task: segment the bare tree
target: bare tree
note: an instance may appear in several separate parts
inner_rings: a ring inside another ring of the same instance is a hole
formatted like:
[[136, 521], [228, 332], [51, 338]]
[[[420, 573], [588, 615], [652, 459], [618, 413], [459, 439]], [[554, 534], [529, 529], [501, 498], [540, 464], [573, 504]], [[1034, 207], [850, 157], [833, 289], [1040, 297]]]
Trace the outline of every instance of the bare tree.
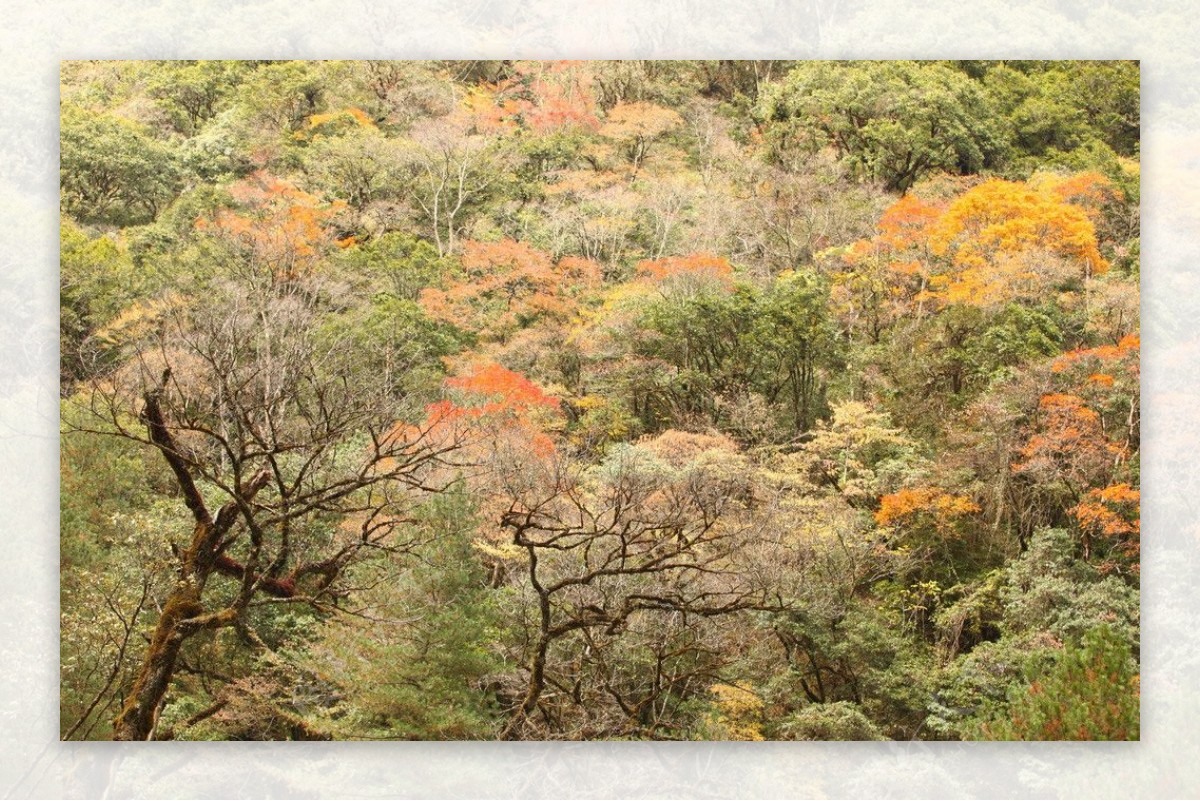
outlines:
[[[556, 703], [582, 707], [582, 662], [592, 663], [587, 670], [597, 674], [618, 714], [653, 717], [651, 708], [666, 692], [679, 690], [685, 672], [669, 638], [648, 643], [659, 667], [642, 687], [617, 689], [615, 680], [604, 681], [605, 650], [626, 630], [661, 625], [669, 619], [685, 628], [701, 620], [770, 605], [764, 587], [741, 562], [751, 526], [745, 512], [747, 486], [741, 457], [725, 450], [718, 438], [669, 432], [648, 447], [624, 447], [598, 468], [582, 470], [563, 457], [550, 461], [539, 478], [526, 471], [506, 483], [512, 500], [500, 519], [501, 528], [511, 534], [511, 544], [524, 552], [522, 583], [526, 582], [534, 598], [533, 634], [527, 648], [525, 685], [500, 737], [548, 736], [532, 719], [539, 711], [551, 731], [561, 729]], [[572, 652], [555, 676], [552, 649], [574, 636]], [[543, 702], [549, 686], [559, 702]], [[693, 644], [683, 650], [693, 653], [704, 648]]]
[[456, 243], [470, 210], [488, 197], [495, 184], [505, 177], [509, 169], [497, 140], [468, 132], [467, 124], [452, 115], [420, 126], [413, 132], [414, 148], [409, 168], [411, 175], [411, 198], [429, 227], [440, 256], [455, 253]]
[[[405, 549], [406, 511], [419, 493], [440, 488], [428, 480], [432, 468], [450, 461], [456, 444], [401, 422], [410, 414], [403, 379], [410, 365], [382, 356], [368, 369], [329, 324], [337, 313], [335, 288], [315, 280], [256, 281], [216, 282], [187, 301], [168, 301], [145, 325], [122, 369], [94, 386], [89, 406], [98, 424], [90, 430], [134, 439], [156, 449], [170, 470], [175, 489], [191, 517], [191, 537], [171, 543], [175, 576], [113, 730], [115, 740], [152, 739], [185, 642], [200, 632], [233, 626], [246, 641], [262, 644], [249, 625], [248, 610], [267, 602], [307, 603], [323, 610], [335, 606], [344, 592], [337, 582], [345, 567], [368, 549]], [[233, 580], [216, 590], [208, 585], [215, 574]]]
[[839, 167], [818, 156], [799, 161], [789, 169], [761, 166], [746, 184], [752, 195], [741, 210], [744, 217], [736, 251], [739, 257], [761, 262], [774, 273], [811, 262], [815, 254], [827, 248], [845, 245], [868, 234], [887, 201], [887, 196], [872, 185], [859, 185], [849, 182]]

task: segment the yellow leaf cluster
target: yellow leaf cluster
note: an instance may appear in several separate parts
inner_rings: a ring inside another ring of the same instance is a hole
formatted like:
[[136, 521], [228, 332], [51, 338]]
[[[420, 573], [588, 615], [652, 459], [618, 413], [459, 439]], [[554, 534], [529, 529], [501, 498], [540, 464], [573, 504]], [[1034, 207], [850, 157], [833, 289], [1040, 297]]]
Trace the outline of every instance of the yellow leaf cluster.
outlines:
[[713, 693], [716, 710], [710, 718], [710, 725], [716, 735], [715, 739], [734, 741], [761, 741], [765, 740], [762, 730], [762, 717], [765, 705], [761, 698], [749, 690], [725, 683], [719, 683], [711, 686], [709, 691]]

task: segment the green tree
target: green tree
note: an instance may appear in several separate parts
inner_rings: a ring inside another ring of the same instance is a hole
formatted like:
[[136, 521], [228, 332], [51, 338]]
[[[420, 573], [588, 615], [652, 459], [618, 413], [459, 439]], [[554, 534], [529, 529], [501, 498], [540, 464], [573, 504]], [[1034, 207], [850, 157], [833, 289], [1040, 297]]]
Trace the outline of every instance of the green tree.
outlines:
[[363, 613], [336, 617], [324, 626], [315, 641], [300, 652], [297, 663], [335, 688], [340, 702], [308, 716], [313, 726], [341, 736], [392, 739], [487, 739], [494, 737], [501, 718], [487, 679], [502, 668], [496, 641], [502, 637], [498, 617], [499, 594], [490, 589], [480, 552], [473, 547], [469, 534], [476, 524], [474, 505], [462, 485], [415, 510], [414, 536], [426, 542], [419, 561], [383, 557], [363, 564], [357, 571], [360, 583], [372, 587], [355, 598]]
[[1062, 667], [1067, 654], [1079, 655], [1080, 650], [1091, 650], [1088, 660], [1097, 655], [1092, 640], [1102, 632], [1104, 660], [1117, 653], [1132, 666], [1138, 648], [1139, 592], [1115, 576], [1104, 576], [1097, 568], [1078, 557], [1076, 541], [1069, 531], [1050, 529], [1034, 534], [1027, 551], [1009, 564], [948, 591], [934, 617], [944, 653], [955, 655], [940, 669], [930, 709], [929, 727], [945, 735], [970, 739], [982, 736], [994, 739], [1049, 739], [1025, 718], [1023, 728], [1015, 728], [1015, 708], [1029, 709], [1044, 702], [1060, 705], [1064, 717], [1076, 721], [1091, 714], [1098, 696], [1108, 692], [1125, 715], [1131, 703], [1135, 721], [1137, 701], [1129, 696], [1130, 687], [1110, 684], [1103, 674], [1059, 676], [1066, 684], [1056, 685], [1055, 696], [1024, 698], [1035, 681], [1047, 689], [1046, 677]]
[[136, 269], [122, 240], [114, 235], [91, 236], [68, 218], [63, 218], [60, 225], [60, 375], [68, 395], [71, 382], [94, 374], [113, 357], [94, 335], [124, 311], [137, 299], [147, 294], [155, 282], [144, 272]]
[[1127, 643], [1107, 626], [1102, 626], [1086, 634], [1081, 645], [1067, 645], [1050, 668], [1010, 695], [1010, 703], [1000, 714], [979, 727], [981, 739], [997, 740], [1139, 740], [1139, 720], [1140, 676]]
[[[403, 141], [388, 137], [372, 126], [356, 127], [338, 136], [316, 135], [304, 155], [304, 163], [316, 186], [332, 197], [344, 199], [354, 209], [361, 212], [372, 202], [400, 200], [408, 185], [403, 177], [411, 157]], [[377, 226], [395, 225], [397, 220], [383, 218], [376, 222]], [[369, 218], [364, 222], [375, 222]]]
[[1016, 159], [1027, 166], [1037, 160], [1100, 145], [1111, 153], [1127, 156], [1137, 155], [1139, 145], [1140, 123], [1139, 65], [1131, 61], [1036, 61], [1032, 62], [975, 62], [968, 72], [977, 76], [993, 101], [1005, 127]]
[[831, 146], [842, 160], [860, 176], [882, 181], [889, 190], [904, 191], [930, 172], [942, 170], [963, 174], [973, 173], [993, 165], [1003, 150], [986, 94], [969, 77], [941, 63], [905, 61], [871, 62], [809, 62], [798, 65], [761, 97], [755, 113], [764, 126], [775, 158], [788, 163], [801, 154]]
[[61, 117], [60, 142], [60, 173], [62, 210], [82, 222], [126, 225], [149, 222], [172, 196], [175, 190], [176, 171], [170, 150], [166, 145], [154, 139], [146, 129], [134, 122], [111, 114], [95, 112], [73, 106], [64, 106]]
[[324, 73], [326, 62], [278, 61], [263, 63], [250, 72], [238, 88], [236, 102], [242, 115], [268, 135], [277, 137], [295, 132], [314, 114], [323, 110], [328, 88]]
[[1038, 533], [1031, 542], [1028, 551], [1009, 566], [1000, 593], [1005, 608], [1003, 628], [1009, 635], [1028, 638], [1045, 631], [1061, 642], [1078, 643], [1091, 631], [1106, 625], [1111, 636], [1120, 638], [1127, 650], [1138, 647], [1139, 592], [1117, 576], [1105, 575], [1094, 566], [1079, 558], [1077, 540], [1069, 531], [1050, 529]]
[[390, 232], [340, 251], [334, 262], [341, 276], [366, 293], [383, 292], [399, 300], [418, 301], [423, 289], [440, 284], [450, 276], [458, 274], [455, 260], [440, 257], [433, 245], [408, 233]]
[[769, 362], [759, 383], [768, 401], [785, 400], [789, 408], [794, 431], [798, 434], [810, 429], [817, 417], [825, 414], [824, 396], [825, 386], [824, 371], [838, 363], [833, 327], [828, 315], [828, 286], [814, 275], [800, 272], [788, 272], [779, 276], [764, 294], [762, 304], [753, 318], [751, 350], [763, 353]]
[[171, 61], [167, 62], [153, 62], [147, 82], [147, 91], [168, 115], [175, 129], [186, 136], [195, 135], [206, 122], [215, 116], [223, 99], [234, 91], [246, 71], [245, 62], [229, 61]]
[[877, 725], [868, 718], [855, 703], [847, 701], [837, 701], [827, 703], [806, 705], [799, 711], [788, 716], [779, 726], [784, 739], [808, 741], [876, 741], [886, 739]]
[[823, 411], [823, 370], [835, 363], [836, 349], [826, 307], [828, 292], [822, 281], [809, 274], [788, 272], [778, 277], [764, 289], [746, 281], [730, 284], [710, 277], [676, 276], [661, 289], [662, 297], [646, 307], [639, 325], [645, 332], [635, 345], [635, 354], [664, 360], [678, 368], [670, 388], [675, 406], [686, 414], [717, 415], [715, 398], [740, 398], [753, 391], [762, 395], [798, 434], [808, 430]]

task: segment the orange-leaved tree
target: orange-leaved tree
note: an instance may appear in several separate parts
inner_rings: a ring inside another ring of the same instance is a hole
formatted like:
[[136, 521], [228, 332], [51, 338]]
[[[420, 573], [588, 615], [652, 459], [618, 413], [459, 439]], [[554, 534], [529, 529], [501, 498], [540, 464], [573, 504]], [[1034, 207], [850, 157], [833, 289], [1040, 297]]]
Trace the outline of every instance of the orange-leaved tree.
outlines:
[[932, 533], [941, 538], [957, 538], [961, 536], [961, 525], [966, 517], [979, 511], [979, 506], [967, 496], [947, 492], [941, 488], [927, 486], [903, 489], [882, 496], [879, 507], [874, 516], [877, 524], [882, 528], [897, 530], [905, 538], [916, 532]]
[[969, 496], [932, 485], [919, 485], [905, 488], [883, 495], [874, 517], [877, 525], [885, 537], [884, 543], [888, 549], [906, 556], [910, 564], [897, 577], [905, 576], [912, 584], [900, 595], [907, 598], [904, 604], [914, 623], [927, 625], [938, 593], [937, 586], [948, 580], [957, 583], [959, 568], [978, 559], [980, 527], [978, 518], [981, 507]]
[[684, 256], [677, 256], [641, 261], [635, 266], [638, 278], [654, 283], [659, 283], [682, 276], [702, 276], [725, 283], [731, 283], [733, 268], [726, 258], [709, 254], [697, 253]]
[[1052, 369], [1058, 379], [1070, 381], [1074, 392], [1087, 403], [1087, 408], [1108, 441], [1103, 451], [1112, 458], [1093, 478], [1088, 489], [1068, 511], [1078, 528], [1084, 558], [1097, 558], [1101, 570], [1137, 572], [1140, 547], [1139, 494], [1135, 484], [1136, 472], [1128, 467], [1136, 461], [1139, 441], [1140, 413], [1140, 340], [1136, 333], [1124, 336], [1116, 343], [1070, 351], [1055, 359]]
[[1140, 425], [1140, 338], [1136, 333], [1123, 336], [1117, 343], [1069, 351], [1056, 358], [1052, 365], [1052, 370], [1060, 380], [1070, 381], [1073, 393], [1085, 399], [1089, 406], [1099, 415], [1101, 428], [1129, 455], [1137, 450]]
[[946, 203], [939, 200], [929, 200], [910, 192], [888, 208], [877, 223], [877, 235], [870, 239], [861, 240], [842, 250], [832, 269], [831, 299], [835, 312], [852, 334], [861, 331], [877, 342], [883, 331], [910, 312], [919, 319], [924, 315], [927, 302], [927, 290], [932, 272], [929, 240], [935, 225], [945, 209]]
[[326, 203], [297, 187], [293, 182], [259, 171], [229, 189], [238, 206], [233, 209], [219, 209], [213, 217], [199, 219], [196, 224], [197, 229], [224, 241], [258, 268], [266, 268], [274, 281], [285, 281], [308, 275], [335, 243], [334, 220], [346, 205], [340, 201]]
[[1064, 493], [1064, 511], [1078, 501], [1089, 486], [1104, 485], [1125, 454], [1121, 446], [1111, 441], [1104, 430], [1098, 413], [1087, 405], [1082, 398], [1074, 394], [1050, 393], [1041, 397], [1032, 433], [1020, 451], [1020, 461], [1013, 464], [1013, 472], [1030, 477], [1047, 488], [1054, 488]]
[[1075, 529], [1084, 558], [1097, 560], [1103, 570], [1124, 569], [1136, 574], [1139, 527], [1137, 521], [1137, 469], [1140, 425], [1139, 337], [1132, 333], [1114, 343], [1069, 351], [1053, 359], [1046, 377], [1051, 383], [1040, 396], [1025, 426], [1015, 428], [1019, 438], [1012, 452], [1011, 474], [1019, 491], [1034, 501], [1032, 508], [1040, 510], [1029, 523]]
[[960, 302], [986, 306], [1006, 302], [1015, 296], [1036, 297], [1045, 287], [1106, 272], [1108, 265], [1099, 251], [1094, 224], [1086, 210], [1059, 195], [1051, 183], [1038, 187], [1029, 183], [989, 180], [969, 190], [951, 203], [932, 230], [929, 243], [933, 255], [939, 259], [941, 268], [931, 282], [934, 296], [943, 303]]
[[445, 380], [446, 397], [426, 407], [424, 421], [418, 424], [398, 423], [385, 439], [409, 448], [420, 446], [442, 451], [452, 447], [461, 457], [437, 478], [447, 483], [464, 480], [475, 496], [480, 524], [475, 545], [490, 559], [494, 571], [501, 570], [504, 559], [512, 555], [504, 548], [505, 536], [499, 527], [499, 519], [515, 482], [520, 483], [553, 468], [558, 452], [552, 433], [563, 428], [562, 402], [523, 375], [494, 362], [478, 361], [460, 366], [458, 374]]
[[501, 451], [539, 458], [552, 456], [557, 448], [548, 432], [561, 428], [563, 414], [560, 399], [551, 395], [525, 376], [494, 362], [478, 361], [460, 367], [459, 374], [445, 380], [446, 397], [428, 406], [422, 425], [398, 424], [388, 435], [392, 440], [405, 441], [414, 437], [427, 438], [437, 443], [452, 442], [472, 459], [481, 476], [497, 466], [491, 463]]
[[1135, 574], [1141, 571], [1138, 561], [1140, 553], [1140, 492], [1127, 483], [1122, 482], [1089, 491], [1083, 500], [1072, 509], [1080, 530], [1084, 558], [1091, 558], [1098, 545], [1107, 553], [1100, 563], [1100, 569], [1105, 573], [1125, 568]]
[[836, 271], [834, 297], [842, 316], [860, 327], [868, 323], [876, 333], [904, 315], [919, 317], [953, 303], [996, 308], [1016, 300], [1038, 300], [1051, 290], [1063, 291], [1109, 268], [1100, 252], [1096, 226], [1101, 206], [1112, 199], [1114, 191], [1102, 176], [1090, 173], [1079, 176], [1036, 176], [1026, 183], [995, 179], [976, 184], [947, 201], [918, 192], [905, 195], [882, 215], [873, 238], [859, 241], [840, 253], [843, 265]]

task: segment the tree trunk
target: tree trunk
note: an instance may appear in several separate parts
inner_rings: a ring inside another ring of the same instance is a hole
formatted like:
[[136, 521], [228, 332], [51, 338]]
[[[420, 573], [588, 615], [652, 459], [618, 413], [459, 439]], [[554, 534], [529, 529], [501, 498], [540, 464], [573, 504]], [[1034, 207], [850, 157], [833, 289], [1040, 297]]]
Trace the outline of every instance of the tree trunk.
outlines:
[[[517, 739], [522, 725], [536, 708], [545, 684], [545, 667], [548, 651], [552, 638], [551, 632], [552, 614], [550, 595], [539, 581], [537, 574], [538, 560], [536, 549], [531, 545], [526, 544], [529, 560], [529, 574], [531, 584], [538, 594], [539, 604], [540, 629], [538, 639], [530, 665], [530, 676], [525, 696], [520, 706], [514, 713], [498, 738], [504, 740]], [[521, 531], [518, 531], [515, 540], [520, 544]]]
[[174, 473], [184, 501], [195, 521], [191, 543], [180, 554], [179, 579], [167, 599], [136, 678], [114, 723], [113, 740], [147, 740], [151, 738], [174, 673], [176, 662], [183, 643], [198, 631], [233, 624], [239, 611], [236, 606], [205, 613], [201, 598], [207, 579], [215, 569], [221, 540], [233, 524], [241, 507], [246, 507], [271, 476], [266, 470], [261, 471], [239, 489], [240, 502], [233, 500], [221, 507], [215, 519], [210, 514], [164, 418], [160, 403], [161, 396], [170, 378], [170, 370], [163, 373], [161, 388], [146, 394], [142, 418], [154, 443]]
[[191, 580], [183, 579], [176, 585], [167, 601], [143, 660], [141, 669], [114, 724], [113, 740], [143, 741], [151, 738], [164, 700], [174, 672], [177, 658], [183, 643], [189, 635], [181, 625], [183, 621], [197, 616], [201, 611], [198, 590]]
[[191, 545], [182, 555], [180, 578], [168, 597], [144, 657], [138, 675], [114, 724], [113, 740], [147, 740], [151, 738], [175, 669], [177, 658], [183, 644], [189, 637], [202, 630], [230, 624], [236, 619], [236, 609], [224, 609], [217, 613], [205, 614], [201, 599], [204, 586], [213, 569], [221, 529], [217, 523], [197, 522]]

